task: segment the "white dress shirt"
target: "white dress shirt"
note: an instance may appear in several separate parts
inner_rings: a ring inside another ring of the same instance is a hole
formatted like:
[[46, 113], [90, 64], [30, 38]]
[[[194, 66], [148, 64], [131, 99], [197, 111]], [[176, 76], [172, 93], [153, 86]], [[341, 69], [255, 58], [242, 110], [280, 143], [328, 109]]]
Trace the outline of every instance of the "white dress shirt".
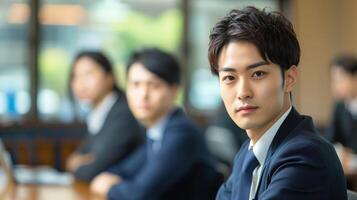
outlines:
[[262, 174], [262, 170], [266, 159], [267, 153], [272, 142], [278, 130], [290, 112], [292, 108], [293, 107], [290, 107], [269, 129], [261, 136], [254, 146], [251, 140], [248, 148], [250, 149], [253, 148], [253, 152], [259, 162], [259, 165], [253, 170], [251, 187], [250, 191], [249, 200], [252, 200], [255, 196], [260, 179]]
[[357, 118], [357, 98], [354, 99], [345, 103], [345, 105], [348, 111], [350, 111], [351, 115], [352, 113], [353, 118]]
[[101, 101], [99, 105], [92, 110], [89, 114], [86, 120], [88, 130], [91, 135], [95, 135], [99, 132], [103, 125], [105, 121], [108, 114], [115, 103], [118, 97], [118, 96], [115, 92], [111, 92]]
[[155, 124], [149, 128], [147, 130], [147, 137], [152, 140], [153, 140], [153, 151], [156, 152], [161, 148], [161, 143], [164, 132], [169, 116], [171, 113], [170, 111], [168, 114], [161, 119]]

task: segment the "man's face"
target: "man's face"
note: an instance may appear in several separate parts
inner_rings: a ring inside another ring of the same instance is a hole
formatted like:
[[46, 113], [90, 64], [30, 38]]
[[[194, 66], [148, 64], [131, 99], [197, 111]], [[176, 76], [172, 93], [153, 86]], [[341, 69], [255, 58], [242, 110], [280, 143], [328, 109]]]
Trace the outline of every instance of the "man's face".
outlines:
[[346, 101], [353, 99], [357, 96], [357, 75], [352, 75], [348, 73], [339, 67], [335, 66], [334, 65], [331, 69], [332, 85], [331, 84], [332, 90], [332, 92], [334, 96], [337, 100], [348, 100]]
[[295, 65], [284, 73], [285, 79], [285, 83], [283, 86], [283, 79], [279, 65], [265, 62], [254, 45], [248, 42], [240, 41], [238, 42], [231, 42], [223, 48], [219, 56], [218, 65], [220, 88], [220, 92], [226, 108], [230, 116], [239, 127], [246, 129], [249, 136], [254, 142], [259, 139], [262, 134], [273, 125], [276, 120], [289, 108], [290, 104], [289, 94], [295, 82], [297, 73]]
[[172, 86], [148, 70], [140, 63], [134, 63], [130, 68], [128, 72], [128, 78], [127, 93], [128, 103], [135, 117], [140, 121], [147, 127], [152, 126], [170, 111], [175, 101], [177, 90], [177, 86]]

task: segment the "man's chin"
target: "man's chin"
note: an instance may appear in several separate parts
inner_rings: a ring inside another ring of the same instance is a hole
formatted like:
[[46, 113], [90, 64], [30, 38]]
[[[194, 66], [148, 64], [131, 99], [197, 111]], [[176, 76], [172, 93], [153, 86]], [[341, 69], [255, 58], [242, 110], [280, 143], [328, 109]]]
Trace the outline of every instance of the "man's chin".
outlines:
[[244, 121], [242, 121], [234, 120], [235, 124], [240, 128], [246, 130], [253, 129], [255, 126], [255, 124], [250, 122]]
[[141, 123], [146, 126], [150, 124], [150, 122], [151, 122], [149, 118], [145, 116], [135, 116], [137, 120]]

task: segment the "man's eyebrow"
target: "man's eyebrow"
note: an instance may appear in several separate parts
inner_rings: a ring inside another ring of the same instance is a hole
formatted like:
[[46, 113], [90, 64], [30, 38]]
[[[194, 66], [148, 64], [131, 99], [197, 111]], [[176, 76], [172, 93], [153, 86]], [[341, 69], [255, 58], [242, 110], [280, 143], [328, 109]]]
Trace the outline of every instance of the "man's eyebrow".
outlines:
[[259, 61], [259, 62], [251, 64], [247, 66], [246, 65], [247, 70], [249, 70], [260, 66], [270, 64], [268, 62], [264, 61]]
[[[268, 62], [264, 61], [261, 61], [254, 63], [247, 66], [246, 67], [247, 70], [249, 70], [260, 66], [269, 64]], [[218, 72], [233, 72], [238, 71], [235, 68], [231, 67], [224, 67], [220, 69], [219, 68]]]
[[218, 69], [218, 72], [223, 72], [221, 71], [226, 72], [234, 72], [237, 70], [235, 68], [229, 67], [224, 67], [220, 69]]

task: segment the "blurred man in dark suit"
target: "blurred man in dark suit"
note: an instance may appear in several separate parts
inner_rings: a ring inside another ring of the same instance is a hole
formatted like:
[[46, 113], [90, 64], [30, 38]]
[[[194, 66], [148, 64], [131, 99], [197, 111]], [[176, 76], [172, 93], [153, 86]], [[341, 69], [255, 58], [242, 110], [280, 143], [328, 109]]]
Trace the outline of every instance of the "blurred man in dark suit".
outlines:
[[333, 95], [336, 101], [331, 123], [327, 131], [326, 136], [331, 142], [335, 143], [336, 148], [344, 168], [345, 172], [357, 172], [357, 58], [352, 55], [342, 55], [337, 57], [332, 61], [330, 69], [331, 72], [332, 90]]
[[145, 49], [132, 55], [127, 66], [128, 81], [127, 94], [129, 105], [134, 115], [147, 129], [147, 142], [127, 159], [95, 178], [91, 185], [91, 190], [98, 195], [105, 195], [110, 199], [126, 200], [130, 199], [145, 200], [161, 199], [166, 200], [191, 200], [210, 199], [214, 198], [222, 177], [215, 171], [213, 162], [207, 150], [203, 135], [192, 122], [188, 119], [183, 111], [175, 106], [175, 102], [179, 88], [180, 76], [180, 69], [178, 63], [172, 55], [157, 49]]

